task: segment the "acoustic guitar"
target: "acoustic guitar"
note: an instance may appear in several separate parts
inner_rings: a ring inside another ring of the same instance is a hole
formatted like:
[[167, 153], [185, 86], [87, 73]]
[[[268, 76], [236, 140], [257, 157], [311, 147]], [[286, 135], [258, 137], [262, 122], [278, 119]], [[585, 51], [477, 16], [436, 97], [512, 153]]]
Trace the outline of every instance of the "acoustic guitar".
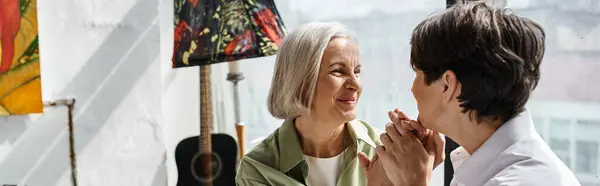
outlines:
[[187, 138], [179, 142], [175, 150], [175, 157], [179, 178], [176, 186], [235, 186], [236, 162], [237, 164], [238, 147], [235, 139], [229, 135], [225, 134], [211, 134], [211, 127], [213, 123], [211, 87], [210, 70], [210, 65], [202, 65], [200, 68], [200, 97], [201, 111], [200, 135]]

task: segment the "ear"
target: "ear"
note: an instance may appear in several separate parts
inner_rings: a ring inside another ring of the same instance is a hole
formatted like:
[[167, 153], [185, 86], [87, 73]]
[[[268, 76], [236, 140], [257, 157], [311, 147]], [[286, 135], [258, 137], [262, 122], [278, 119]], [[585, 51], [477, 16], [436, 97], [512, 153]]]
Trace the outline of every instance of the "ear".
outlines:
[[444, 102], [449, 102], [451, 101], [460, 95], [461, 90], [460, 89], [460, 84], [457, 79], [456, 74], [452, 71], [448, 70], [440, 77], [440, 81], [442, 88], [442, 97]]

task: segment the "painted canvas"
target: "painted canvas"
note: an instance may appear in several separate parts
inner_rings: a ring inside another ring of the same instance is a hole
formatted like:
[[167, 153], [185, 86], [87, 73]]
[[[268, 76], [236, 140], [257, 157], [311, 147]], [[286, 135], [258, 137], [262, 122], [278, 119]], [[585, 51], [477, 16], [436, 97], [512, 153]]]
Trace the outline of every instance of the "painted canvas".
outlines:
[[43, 107], [41, 90], [40, 67], [38, 37], [37, 0], [0, 0], [0, 116], [13, 115], [18, 115], [43, 112]]
[[275, 55], [286, 33], [285, 28], [273, 0], [175, 0], [175, 14], [174, 49], [172, 61], [174, 68], [192, 66], [204, 65], [244, 59]]

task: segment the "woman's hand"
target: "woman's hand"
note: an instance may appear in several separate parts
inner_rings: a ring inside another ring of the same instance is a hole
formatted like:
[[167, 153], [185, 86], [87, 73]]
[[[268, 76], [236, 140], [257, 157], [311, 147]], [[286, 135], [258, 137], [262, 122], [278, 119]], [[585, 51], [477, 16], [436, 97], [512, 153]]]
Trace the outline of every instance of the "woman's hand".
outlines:
[[[429, 129], [424, 128], [419, 121], [412, 120], [405, 114], [396, 108], [394, 111], [389, 111], [388, 115], [390, 119], [395, 125], [399, 125], [403, 128], [414, 133], [417, 137], [423, 144], [425, 147], [427, 140], [425, 139], [432, 137], [435, 147], [435, 159], [433, 168], [435, 168], [441, 164], [445, 159], [445, 139], [437, 132], [431, 133]], [[433, 134], [433, 136], [428, 136], [428, 134]]]
[[380, 135], [383, 146], [377, 147], [376, 152], [379, 157], [383, 167], [387, 176], [394, 185], [428, 185], [432, 172], [433, 168], [438, 166], [444, 159], [444, 140], [440, 134], [424, 128], [418, 121], [411, 120], [403, 113], [397, 109], [389, 113], [390, 120], [393, 122], [386, 125], [386, 132]]
[[369, 157], [365, 154], [361, 152], [358, 153], [358, 158], [362, 167], [366, 177], [367, 177], [367, 186], [391, 186], [393, 185], [386, 175], [380, 160], [377, 154], [374, 156], [372, 160], [369, 160]]
[[432, 171], [435, 158], [434, 155], [434, 149], [426, 149], [421, 141], [414, 134], [398, 125], [388, 124], [386, 127], [386, 133], [382, 133], [380, 137], [383, 144], [384, 145], [376, 148], [376, 152], [380, 159], [383, 167], [387, 176], [394, 185], [427, 186]]

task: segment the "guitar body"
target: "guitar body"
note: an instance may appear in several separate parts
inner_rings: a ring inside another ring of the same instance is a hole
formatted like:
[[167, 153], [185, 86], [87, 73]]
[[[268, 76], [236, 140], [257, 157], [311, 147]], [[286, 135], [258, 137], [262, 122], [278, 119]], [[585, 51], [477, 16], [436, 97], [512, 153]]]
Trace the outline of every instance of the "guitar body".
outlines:
[[189, 137], [179, 142], [175, 150], [175, 157], [178, 173], [178, 179], [177, 186], [205, 186], [204, 181], [211, 178], [203, 171], [206, 164], [203, 160], [210, 156], [212, 174], [212, 185], [217, 186], [235, 186], [236, 167], [238, 151], [237, 143], [234, 138], [226, 134], [211, 134], [211, 153], [202, 153], [200, 143], [199, 145], [200, 136]]

